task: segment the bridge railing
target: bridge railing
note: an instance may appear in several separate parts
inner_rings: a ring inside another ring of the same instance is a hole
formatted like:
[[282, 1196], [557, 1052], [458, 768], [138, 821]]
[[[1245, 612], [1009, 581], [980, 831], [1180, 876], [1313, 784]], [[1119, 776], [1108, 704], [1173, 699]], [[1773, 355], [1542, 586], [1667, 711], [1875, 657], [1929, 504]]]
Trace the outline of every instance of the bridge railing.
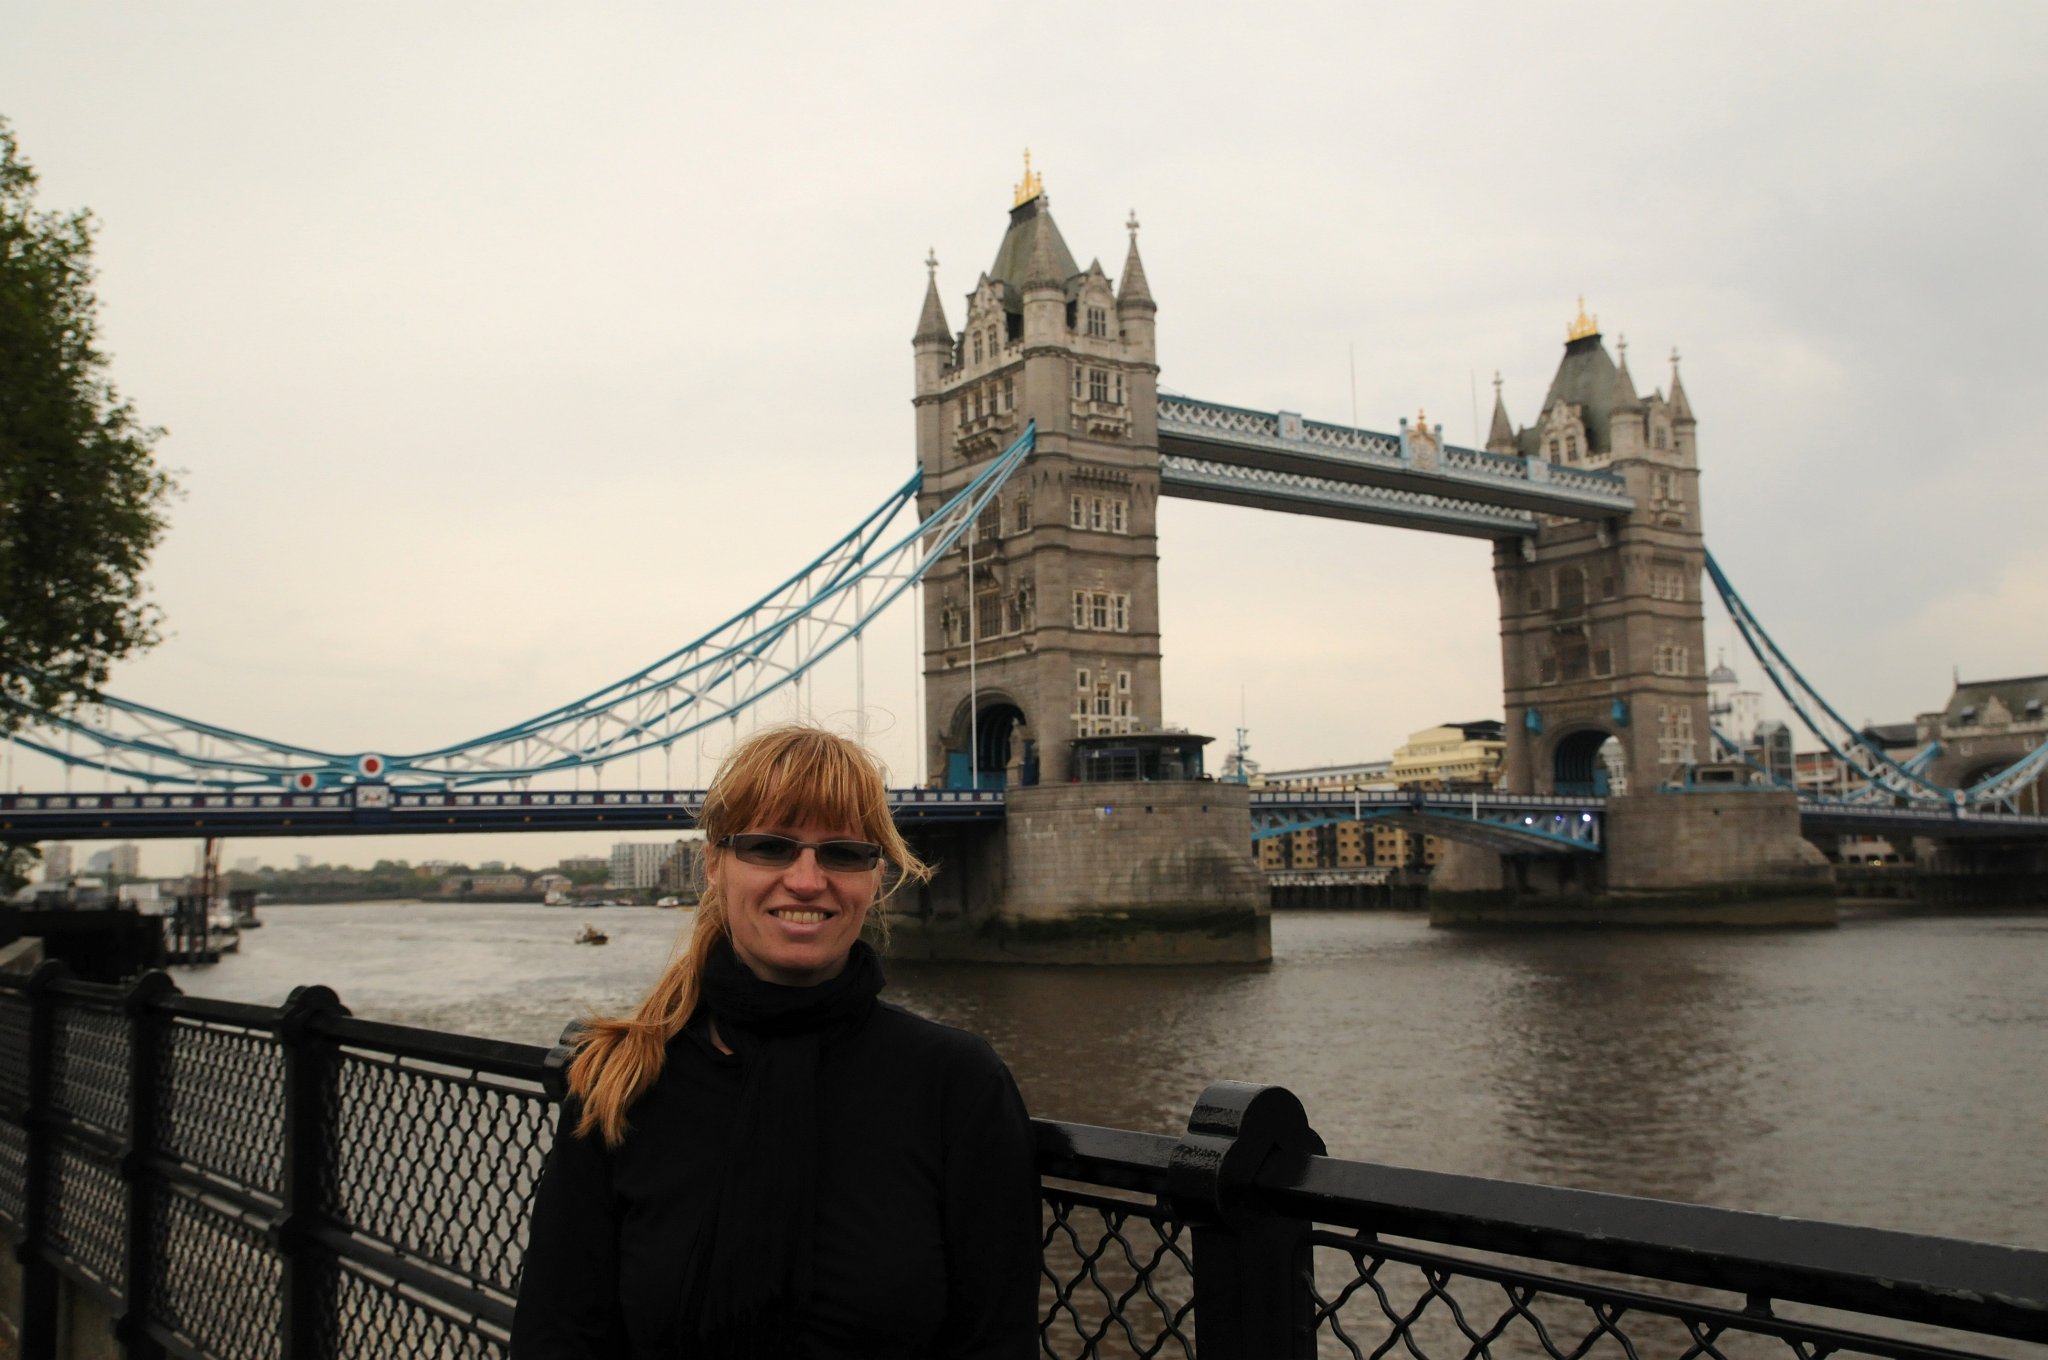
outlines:
[[[301, 988], [275, 1009], [185, 997], [160, 973], [124, 990], [80, 983], [49, 963], [28, 978], [0, 976], [0, 1228], [15, 1244], [18, 1353], [50, 1358], [96, 1309], [128, 1354], [203, 1360], [504, 1356], [532, 1197], [550, 1145], [567, 1053], [354, 1019], [327, 988]], [[1046, 1357], [1161, 1356], [1223, 1360], [1347, 1356], [1751, 1356], [1809, 1360], [1839, 1349], [1896, 1357], [2031, 1354], [2048, 1338], [2048, 1253], [1374, 1165], [1327, 1157], [1298, 1100], [1281, 1089], [1220, 1082], [1204, 1093], [1179, 1137], [1038, 1121], [1044, 1199], [1040, 1347]]]

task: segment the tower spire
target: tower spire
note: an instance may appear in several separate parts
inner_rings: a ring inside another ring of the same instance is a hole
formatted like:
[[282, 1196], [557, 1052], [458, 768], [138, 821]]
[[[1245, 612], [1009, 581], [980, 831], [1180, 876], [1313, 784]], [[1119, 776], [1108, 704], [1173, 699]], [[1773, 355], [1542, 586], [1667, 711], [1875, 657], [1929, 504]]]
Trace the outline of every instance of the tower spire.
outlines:
[[1043, 195], [1043, 186], [1040, 178], [1031, 168], [1031, 154], [1028, 147], [1024, 150], [1024, 176], [1014, 187], [1013, 209]]
[[1690, 422], [1695, 420], [1683, 387], [1679, 371], [1680, 354], [1675, 346], [1671, 354], [1672, 371], [1670, 405], [1673, 420]]
[[1137, 237], [1139, 222], [1133, 208], [1126, 224], [1131, 237], [1117, 296], [1117, 301], [1120, 312], [1137, 306], [1154, 307], [1138, 246]]
[[936, 283], [937, 258], [934, 248], [928, 254], [925, 264], [928, 270], [928, 285], [916, 333], [913, 338], [913, 344], [941, 342], [950, 346], [953, 336]]
[[1624, 334], [1618, 337], [1619, 364], [1616, 371], [1611, 403], [1614, 410], [1638, 407], [1640, 403], [1627, 363], [1627, 342]]
[[1588, 316], [1584, 306], [1584, 298], [1581, 294], [1578, 299], [1578, 314], [1568, 327], [1567, 334], [1567, 343], [1600, 335], [1597, 316]]
[[1505, 408], [1502, 392], [1504, 386], [1498, 370], [1493, 377], [1495, 400], [1487, 440], [1487, 451], [1498, 453], [1518, 453], [1517, 443], [1513, 427]]

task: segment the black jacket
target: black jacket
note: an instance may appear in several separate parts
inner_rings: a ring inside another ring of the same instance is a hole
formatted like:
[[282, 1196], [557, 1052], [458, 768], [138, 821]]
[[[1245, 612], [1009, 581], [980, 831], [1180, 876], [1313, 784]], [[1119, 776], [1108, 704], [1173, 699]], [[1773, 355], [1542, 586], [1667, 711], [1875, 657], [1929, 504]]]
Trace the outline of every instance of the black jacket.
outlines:
[[[820, 1065], [821, 1144], [808, 1349], [812, 1360], [1027, 1360], [1037, 1355], [1040, 1213], [1030, 1122], [1009, 1071], [984, 1040], [881, 1002], [858, 1030], [826, 1046]], [[740, 1059], [715, 1050], [700, 1018], [670, 1043], [661, 1078], [629, 1111], [630, 1131], [616, 1151], [570, 1132], [580, 1108], [569, 1101], [538, 1193], [511, 1341], [511, 1360], [688, 1360], [678, 1309], [694, 1239], [716, 1204], [716, 1169], [740, 1088]]]

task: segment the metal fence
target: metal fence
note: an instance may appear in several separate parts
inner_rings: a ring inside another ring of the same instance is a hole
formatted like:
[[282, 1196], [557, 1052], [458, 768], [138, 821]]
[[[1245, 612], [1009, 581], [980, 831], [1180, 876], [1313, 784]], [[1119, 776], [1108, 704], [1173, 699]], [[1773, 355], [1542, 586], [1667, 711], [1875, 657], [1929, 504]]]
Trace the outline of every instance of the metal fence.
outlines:
[[[51, 963], [27, 978], [0, 976], [0, 1221], [19, 1262], [18, 1350], [32, 1359], [57, 1356], [65, 1296], [98, 1305], [128, 1355], [213, 1360], [434, 1360], [504, 1356], [529, 1207], [550, 1143], [566, 1053], [358, 1020], [324, 987], [301, 988], [279, 1009], [185, 997], [160, 973], [125, 990], [82, 983]], [[1044, 1207], [1041, 1349], [1046, 1357], [1195, 1357], [1220, 1360], [1321, 1357], [1729, 1357], [2048, 1355], [2048, 1253], [1356, 1163], [1326, 1157], [1297, 1100], [1283, 1089], [1221, 1082], [1204, 1093], [1180, 1138], [1039, 1121]]]

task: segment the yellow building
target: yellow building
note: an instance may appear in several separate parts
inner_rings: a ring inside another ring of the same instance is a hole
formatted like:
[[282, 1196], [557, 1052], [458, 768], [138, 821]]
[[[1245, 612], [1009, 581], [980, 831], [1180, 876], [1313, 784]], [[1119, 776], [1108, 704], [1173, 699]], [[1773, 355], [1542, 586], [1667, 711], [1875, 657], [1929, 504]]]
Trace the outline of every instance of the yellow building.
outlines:
[[1506, 749], [1503, 724], [1497, 720], [1445, 724], [1412, 733], [1408, 742], [1395, 751], [1390, 774], [1397, 787], [1425, 790], [1490, 789], [1497, 787]]
[[1418, 835], [1383, 821], [1345, 821], [1331, 826], [1309, 828], [1255, 841], [1259, 866], [1264, 871], [1382, 867], [1415, 868], [1435, 866], [1440, 857], [1440, 842], [1434, 835]]

